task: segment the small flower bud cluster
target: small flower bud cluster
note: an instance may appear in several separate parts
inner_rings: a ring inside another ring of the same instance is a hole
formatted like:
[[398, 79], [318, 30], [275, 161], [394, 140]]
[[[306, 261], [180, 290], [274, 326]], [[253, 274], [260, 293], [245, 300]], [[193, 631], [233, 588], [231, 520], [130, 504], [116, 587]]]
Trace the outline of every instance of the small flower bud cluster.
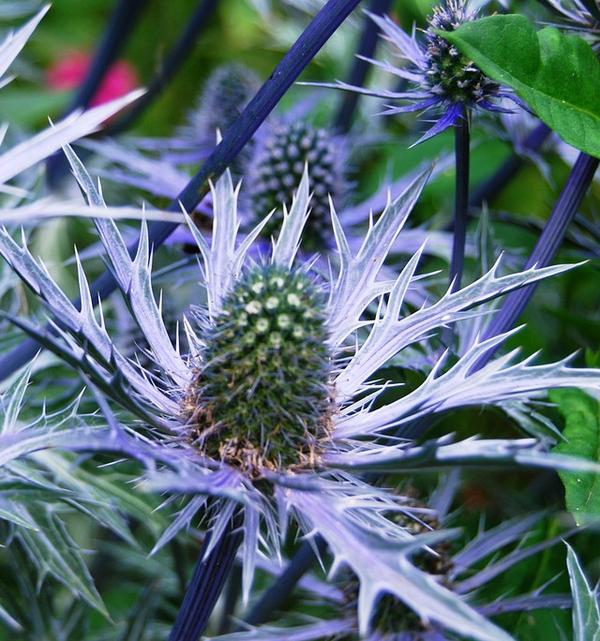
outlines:
[[208, 332], [204, 357], [205, 365], [196, 378], [194, 406], [195, 440], [205, 452], [255, 475], [263, 467], [274, 469], [306, 463], [315, 455], [318, 439], [326, 434], [326, 420], [328, 408], [329, 355], [324, 310], [324, 297], [305, 274], [270, 265], [253, 267], [238, 283], [224, 301], [222, 312]]
[[[304, 238], [305, 246], [323, 247], [323, 236], [329, 228], [329, 195], [335, 202], [344, 186], [343, 163], [339, 160], [342, 154], [336, 147], [334, 140], [324, 129], [319, 129], [302, 122], [295, 122], [291, 124], [281, 124], [276, 127], [257, 155], [255, 171], [256, 176], [250, 188], [253, 208], [257, 215], [262, 217], [272, 210], [282, 211], [283, 204], [289, 208], [294, 194], [300, 182], [305, 165], [308, 164], [312, 194], [311, 213]], [[279, 228], [281, 222], [280, 217], [271, 221], [271, 226], [266, 230], [266, 234]]]
[[475, 105], [493, 98], [498, 94], [499, 85], [486, 77], [471, 61], [458, 51], [458, 49], [436, 33], [438, 31], [453, 31], [463, 24], [474, 19], [475, 15], [467, 11], [466, 2], [462, 0], [448, 0], [442, 5], [434, 8], [432, 15], [428, 18], [428, 27], [425, 32], [428, 63], [427, 77], [430, 92], [452, 102], [461, 102], [467, 105]]
[[207, 78], [199, 101], [198, 108], [190, 115], [190, 124], [203, 134], [215, 138], [217, 128], [223, 134], [227, 131], [254, 95], [260, 86], [260, 82], [258, 76], [244, 65], [233, 63], [220, 66]]
[[[219, 67], [207, 78], [196, 109], [192, 110], [188, 118], [188, 128], [193, 134], [194, 138], [209, 144], [216, 142], [217, 130], [223, 136], [234, 122], [260, 87], [260, 80], [254, 72], [242, 64], [230, 63]], [[251, 157], [253, 144], [251, 140], [238, 156], [230, 168], [233, 174], [238, 178], [244, 174]]]

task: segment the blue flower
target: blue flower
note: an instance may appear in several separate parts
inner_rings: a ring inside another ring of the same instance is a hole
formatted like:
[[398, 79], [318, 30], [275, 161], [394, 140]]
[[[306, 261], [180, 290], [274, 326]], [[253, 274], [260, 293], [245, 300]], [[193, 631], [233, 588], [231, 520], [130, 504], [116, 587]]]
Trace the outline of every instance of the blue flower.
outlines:
[[[147, 345], [146, 351], [130, 359], [117, 348], [102, 317], [96, 318], [84, 270], [78, 258], [81, 309], [73, 305], [37, 259], [5, 230], [0, 232], [0, 253], [44, 304], [56, 321], [52, 332], [14, 316], [11, 320], [78, 370], [93, 387], [98, 405], [106, 417], [106, 428], [92, 428], [61, 447], [78, 451], [109, 451], [144, 462], [146, 469], [140, 484], [150, 491], [192, 497], [158, 542], [158, 549], [189, 524], [211, 497], [212, 541], [217, 542], [235, 512], [243, 511], [243, 594], [248, 597], [259, 547], [276, 556], [290, 518], [307, 534], [320, 532], [339, 564], [347, 564], [359, 579], [359, 627], [366, 634], [379, 597], [388, 592], [424, 618], [482, 641], [508, 641], [509, 636], [410, 561], [418, 541], [386, 514], [398, 509], [398, 497], [361, 479], [362, 472], [496, 461], [592, 472], [599, 467], [587, 461], [547, 453], [547, 444], [535, 438], [454, 441], [450, 436], [417, 444], [402, 431], [418, 418], [461, 406], [528, 401], [551, 387], [577, 386], [600, 390], [600, 371], [569, 368], [565, 362], [533, 366], [531, 359], [517, 360], [515, 352], [493, 360], [473, 374], [472, 364], [507, 336], [472, 342], [452, 366], [441, 357], [420, 387], [396, 400], [383, 402], [391, 383], [376, 378], [382, 367], [412, 347], [424, 347], [434, 332], [480, 314], [473, 309], [502, 294], [568, 269], [565, 265], [500, 276], [498, 264], [477, 281], [409, 314], [405, 309], [406, 295], [421, 277], [416, 274], [422, 250], [417, 252], [394, 279], [384, 269], [384, 263], [429, 175], [419, 175], [373, 222], [357, 252], [352, 250], [334, 209], [330, 210], [337, 252], [326, 271], [315, 260], [301, 261], [297, 253], [310, 210], [309, 181], [307, 169], [269, 255], [253, 260], [251, 247], [269, 221], [267, 216], [247, 237], [239, 238], [238, 195], [228, 172], [212, 187], [213, 225], [210, 242], [191, 220], [187, 222], [200, 251], [205, 297], [182, 318], [183, 336], [172, 341], [152, 288], [151, 252], [144, 223], [138, 252], [132, 259], [116, 224], [109, 218], [94, 219], [112, 271]], [[71, 149], [66, 149], [72, 168], [91, 206], [103, 207], [103, 198]], [[109, 400], [121, 408], [120, 416], [113, 415]]]
[[454, 125], [471, 110], [485, 110], [493, 112], [509, 112], [501, 103], [503, 99], [517, 100], [515, 96], [487, 77], [466, 57], [439, 35], [438, 31], [453, 31], [462, 24], [476, 19], [477, 11], [470, 0], [447, 0], [435, 8], [428, 19], [428, 25], [420, 39], [414, 27], [410, 35], [406, 33], [387, 16], [369, 15], [375, 22], [386, 40], [391, 44], [391, 49], [398, 62], [369, 60], [372, 64], [390, 74], [409, 87], [400, 90], [370, 89], [349, 85], [340, 81], [332, 84], [320, 83], [321, 86], [353, 91], [394, 102], [399, 101], [407, 104], [389, 104], [383, 115], [422, 111], [426, 113], [432, 111], [439, 115], [433, 125], [417, 142], [422, 142]]
[[[538, 609], [571, 607], [571, 597], [566, 594], [547, 593], [543, 587], [526, 594], [509, 594], [490, 600], [486, 589], [493, 581], [518, 564], [540, 553], [564, 539], [571, 531], [538, 544], [528, 544], [527, 539], [543, 515], [539, 513], [520, 516], [488, 530], [483, 530], [467, 542], [459, 541], [458, 530], [449, 530], [455, 517], [446, 513], [458, 484], [458, 475], [450, 474], [442, 479], [444, 487], [436, 492], [430, 505], [424, 505], [406, 496], [402, 498], [402, 508], [392, 518], [403, 526], [407, 534], [424, 546], [415, 548], [412, 560], [431, 580], [443, 585], [454, 594], [470, 603], [476, 609], [490, 618], [511, 612], [528, 612]], [[322, 611], [331, 612], [329, 616], [321, 614], [318, 618], [306, 617], [306, 623], [294, 624], [298, 618], [292, 614], [291, 621], [269, 621], [259, 626], [249, 626], [247, 630], [211, 637], [211, 641], [274, 641], [278, 639], [293, 639], [297, 641], [351, 641], [362, 638], [372, 641], [445, 641], [456, 638], [437, 623], [421, 619], [394, 597], [384, 596], [373, 608], [372, 631], [365, 637], [360, 635], [358, 616], [361, 606], [358, 581], [348, 569], [338, 569], [334, 581], [326, 583], [316, 576], [309, 576], [300, 587], [308, 601], [319, 601]]]

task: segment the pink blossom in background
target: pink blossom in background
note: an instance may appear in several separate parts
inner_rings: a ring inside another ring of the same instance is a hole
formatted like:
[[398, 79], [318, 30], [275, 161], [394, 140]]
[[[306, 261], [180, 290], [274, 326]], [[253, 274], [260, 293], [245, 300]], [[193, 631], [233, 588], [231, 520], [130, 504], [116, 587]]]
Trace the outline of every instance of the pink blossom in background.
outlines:
[[[56, 90], [66, 90], [73, 89], [80, 85], [85, 77], [93, 57], [87, 53], [79, 51], [72, 51], [55, 62], [47, 72], [46, 77], [47, 86]], [[126, 61], [120, 60], [113, 64], [109, 69], [96, 93], [90, 102], [90, 107], [105, 103], [122, 96], [139, 86], [139, 80], [136, 72], [132, 65]]]

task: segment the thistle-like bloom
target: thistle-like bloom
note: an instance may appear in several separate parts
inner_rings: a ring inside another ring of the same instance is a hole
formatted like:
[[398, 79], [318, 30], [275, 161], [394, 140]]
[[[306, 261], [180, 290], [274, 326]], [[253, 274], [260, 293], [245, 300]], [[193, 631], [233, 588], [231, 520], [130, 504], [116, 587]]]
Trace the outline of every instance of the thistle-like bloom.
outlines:
[[[218, 132], [224, 135], [260, 87], [260, 82], [256, 74], [244, 65], [232, 63], [217, 67], [207, 78], [196, 105], [187, 112], [185, 124], [177, 128], [172, 136], [156, 138], [126, 137], [118, 141], [86, 141], [85, 146], [97, 152], [101, 158], [111, 161], [112, 165], [102, 170], [104, 176], [121, 184], [127, 184], [161, 197], [174, 198], [185, 188], [191, 178], [190, 165], [196, 165], [204, 160], [215, 147]], [[244, 174], [252, 155], [253, 141], [250, 141], [231, 168], [233, 174], [238, 177]]]
[[343, 139], [331, 135], [324, 129], [316, 128], [305, 122], [296, 121], [289, 123], [281, 123], [273, 128], [259, 144], [248, 178], [250, 206], [259, 219], [267, 212], [274, 210], [279, 214], [266, 231], [273, 231], [278, 225], [283, 205], [289, 207], [296, 189], [301, 180], [306, 164], [311, 167], [311, 184], [313, 195], [311, 203], [311, 216], [303, 239], [305, 248], [321, 249], [328, 244], [324, 236], [330, 228], [329, 222], [330, 198], [338, 209], [346, 189], [347, 155]]
[[[215, 145], [216, 132], [224, 135], [244, 109], [260, 87], [261, 83], [256, 73], [245, 65], [237, 63], [228, 63], [218, 67], [207, 77], [197, 103], [188, 113], [185, 125], [178, 128], [174, 137], [163, 141], [163, 145], [159, 147], [150, 139], [145, 139], [155, 150], [160, 152], [162, 158], [177, 163], [198, 163]], [[242, 174], [251, 152], [247, 146], [232, 169], [233, 174]]]
[[462, 24], [476, 19], [478, 11], [470, 0], [444, 0], [440, 6], [435, 7], [428, 20], [428, 25], [419, 39], [415, 27], [409, 36], [387, 16], [383, 17], [373, 14], [369, 14], [378, 26], [383, 36], [391, 45], [393, 54], [400, 63], [371, 60], [368, 61], [409, 85], [407, 90], [368, 89], [340, 82], [319, 85], [353, 91], [391, 101], [401, 101], [409, 104], [388, 105], [383, 115], [422, 111], [428, 113], [432, 111], [438, 115], [434, 125], [418, 140], [421, 142], [436, 135], [455, 124], [469, 110], [508, 111], [498, 103], [504, 98], [515, 99], [513, 95], [488, 78], [467, 58], [441, 36], [438, 31], [453, 31]]
[[[501, 276], [497, 265], [476, 282], [408, 315], [402, 303], [417, 278], [418, 251], [395, 279], [381, 278], [383, 264], [428, 176], [421, 175], [387, 207], [369, 230], [358, 253], [352, 252], [334, 209], [331, 213], [338, 258], [329, 271], [321, 271], [314, 260], [303, 263], [296, 258], [309, 211], [309, 185], [306, 171], [270, 254], [256, 263], [248, 253], [268, 218], [240, 242], [238, 236], [237, 194], [227, 173], [212, 190], [214, 212], [211, 242], [190, 220], [190, 229], [200, 249], [206, 300], [183, 319], [185, 341], [171, 342], [151, 285], [151, 256], [144, 224], [137, 254], [132, 260], [115, 223], [105, 218], [95, 221], [117, 283], [146, 340], [153, 365], [144, 367], [118, 350], [107, 331], [103, 318], [96, 319], [84, 270], [78, 262], [81, 310], [72, 304], [40, 263], [5, 231], [0, 233], [0, 252], [56, 319], [52, 332], [13, 316], [12, 321], [77, 369], [96, 387], [98, 402], [107, 419], [107, 428], [77, 437], [69, 447], [79, 451], [112, 451], [146, 463], [145, 488], [191, 498], [157, 544], [158, 548], [187, 526], [211, 496], [212, 540], [217, 542], [234, 513], [243, 512], [243, 588], [247, 598], [260, 544], [275, 552], [291, 517], [305, 534], [321, 533], [339, 565], [347, 565], [359, 579], [358, 618], [362, 634], [367, 632], [375, 606], [382, 594], [392, 594], [424, 619], [483, 641], [508, 641], [509, 636], [409, 561], [418, 541], [399, 523], [385, 515], [400, 509], [396, 496], [363, 481], [355, 472], [471, 463], [486, 460], [590, 471], [598, 467], [587, 461], [549, 454], [537, 439], [452, 441], [451, 437], [416, 445], [408, 439], [397, 440], [404, 426], [420, 417], [464, 405], [501, 404], [509, 399], [525, 401], [552, 387], [577, 386], [600, 390], [600, 371], [569, 368], [565, 362], [534, 366], [530, 358], [515, 362], [515, 352], [492, 361], [472, 375], [469, 371], [480, 356], [506, 337], [473, 342], [457, 363], [446, 366], [442, 358], [420, 388], [392, 402], [385, 402], [386, 383], [373, 378], [386, 363], [428, 340], [435, 331], [476, 314], [475, 307], [513, 289], [566, 270], [561, 266]], [[102, 205], [102, 197], [70, 148], [65, 150], [90, 204]], [[112, 414], [107, 397], [132, 416], [126, 427]]]

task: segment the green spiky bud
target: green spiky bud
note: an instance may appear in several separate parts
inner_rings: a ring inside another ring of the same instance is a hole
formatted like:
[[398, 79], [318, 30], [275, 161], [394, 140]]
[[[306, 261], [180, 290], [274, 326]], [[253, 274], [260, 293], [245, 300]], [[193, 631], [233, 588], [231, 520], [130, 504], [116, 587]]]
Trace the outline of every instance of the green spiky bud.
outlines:
[[274, 210], [280, 212], [271, 221], [265, 233], [269, 234], [279, 227], [283, 205], [289, 208], [295, 191], [300, 183], [305, 164], [309, 167], [310, 185], [313, 196], [311, 203], [311, 213], [305, 232], [303, 241], [306, 247], [318, 248], [323, 246], [324, 236], [330, 227], [329, 200], [330, 194], [334, 202], [340, 197], [344, 183], [342, 153], [331, 136], [323, 129], [319, 129], [301, 121], [295, 123], [278, 125], [270, 135], [257, 155], [256, 164], [253, 168], [254, 176], [250, 187], [253, 208], [259, 218]]
[[190, 124], [203, 134], [213, 138], [218, 128], [223, 135], [238, 117], [260, 86], [259, 78], [254, 72], [242, 64], [230, 63], [218, 67], [206, 79], [197, 108], [190, 116]]
[[[255, 73], [244, 65], [236, 63], [228, 63], [218, 67], [210, 74], [206, 80], [196, 108], [191, 111], [188, 117], [188, 126], [200, 140], [211, 143], [216, 140], [217, 131], [224, 135], [244, 109], [260, 87], [260, 79]], [[252, 141], [244, 149], [230, 168], [237, 178], [242, 175], [252, 154]]]
[[329, 410], [329, 380], [330, 362], [324, 311], [325, 297], [305, 273], [269, 265], [255, 267], [245, 274], [224, 300], [221, 312], [207, 332], [203, 366], [194, 383], [192, 421], [196, 443], [208, 455], [239, 467], [252, 476], [260, 476], [260, 469], [285, 469], [311, 461], [318, 450], [318, 441], [326, 436]]
[[425, 31], [427, 46], [428, 69], [427, 74], [431, 91], [453, 102], [462, 102], [469, 105], [494, 98], [498, 93], [499, 85], [490, 79], [453, 45], [436, 33], [440, 31], [453, 31], [465, 23], [475, 19], [475, 14], [469, 12], [467, 3], [463, 0], [449, 0], [443, 4], [434, 8], [432, 15], [428, 19], [428, 27]]

